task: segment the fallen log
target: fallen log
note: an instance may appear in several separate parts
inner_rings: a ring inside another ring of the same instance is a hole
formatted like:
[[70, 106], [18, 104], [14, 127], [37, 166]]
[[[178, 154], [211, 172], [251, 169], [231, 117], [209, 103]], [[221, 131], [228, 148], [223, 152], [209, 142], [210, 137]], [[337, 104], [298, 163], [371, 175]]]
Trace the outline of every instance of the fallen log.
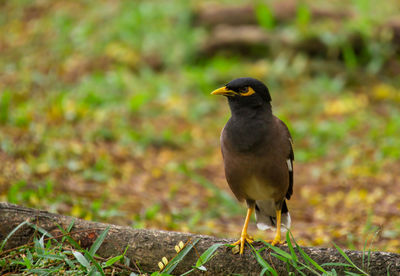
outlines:
[[[249, 24], [258, 25], [258, 22], [256, 12], [256, 6], [248, 4], [242, 5], [226, 5], [211, 3], [199, 6], [194, 12], [194, 23], [197, 25], [201, 25], [209, 27], [215, 26], [220, 24], [227, 25], [247, 25]], [[278, 1], [271, 4], [269, 7], [273, 16], [276, 21], [281, 23], [293, 20], [296, 16], [297, 11], [300, 4], [298, 1]], [[354, 12], [349, 10], [329, 8], [324, 7], [310, 6], [309, 9], [310, 17], [315, 20], [327, 19], [340, 20], [348, 19], [355, 16]]]
[[[13, 229], [23, 222], [27, 221], [43, 228], [54, 236], [60, 236], [61, 232], [56, 224], [66, 228], [74, 221], [71, 236], [80, 243], [82, 247], [90, 247], [102, 231], [108, 227], [111, 227], [106, 238], [97, 253], [104, 258], [119, 255], [129, 246], [126, 256], [130, 258], [132, 263], [140, 267], [141, 273], [159, 270], [158, 263], [164, 256], [170, 259], [176, 254], [174, 247], [181, 241], [185, 242], [199, 240], [195, 247], [179, 264], [174, 271], [174, 274], [180, 274], [190, 270], [204, 251], [215, 243], [233, 243], [232, 239], [223, 239], [207, 236], [185, 233], [140, 229], [133, 229], [129, 227], [113, 225], [83, 220], [7, 203], [0, 203], [0, 241], [4, 240]], [[217, 254], [205, 265], [208, 275], [222, 275], [239, 274], [246, 275], [259, 274], [262, 269], [250, 248], [246, 247], [245, 254], [241, 256], [232, 253], [231, 248], [223, 246], [217, 250]], [[387, 271], [392, 275], [400, 275], [400, 254], [380, 252], [371, 252], [369, 266], [363, 268], [363, 260], [367, 260], [366, 252], [344, 250], [354, 263], [372, 275], [387, 275]], [[337, 250], [329, 248], [303, 247], [303, 250], [314, 260], [320, 264], [324, 263], [347, 262]], [[29, 243], [36, 230], [26, 224], [19, 229], [9, 238], [4, 249], [0, 254], [0, 258], [10, 249]], [[287, 275], [288, 271], [285, 263], [270, 255], [265, 249], [260, 255], [275, 268], [279, 275]], [[263, 248], [263, 243], [255, 242], [253, 246], [257, 249]], [[342, 275], [344, 267], [334, 267], [338, 274]], [[283, 245], [279, 247], [288, 253], [288, 247]], [[198, 270], [189, 275], [205, 274]], [[325, 267], [328, 271], [333, 267]], [[301, 260], [300, 253], [296, 252]]]
[[[204, 5], [193, 11], [194, 25], [203, 26], [209, 30], [198, 55], [212, 56], [220, 52], [233, 52], [242, 54], [246, 56], [255, 56], [264, 57], [268, 56], [267, 50], [275, 45], [279, 52], [283, 48], [305, 53], [311, 56], [318, 56], [333, 59], [343, 59], [341, 45], [330, 45], [319, 36], [314, 34], [310, 34], [299, 37], [288, 37], [284, 34], [263, 28], [258, 21], [255, 5], [230, 5], [210, 4]], [[392, 17], [371, 29], [372, 33], [370, 35], [375, 41], [379, 41], [392, 47], [391, 55], [396, 56], [400, 53], [400, 18]], [[333, 19], [337, 24], [337, 28], [343, 28], [342, 22], [358, 16], [355, 12], [311, 6], [309, 8], [311, 24], [323, 19]], [[281, 1], [270, 5], [271, 13], [278, 24], [295, 20], [299, 5], [298, 1]], [[351, 46], [356, 56], [367, 55], [368, 36], [356, 31], [352, 31], [347, 34], [343, 40], [347, 46]], [[369, 58], [366, 56], [361, 59]]]
[[[260, 26], [252, 25], [240, 25], [236, 26], [226, 25], [218, 25], [212, 28], [200, 47], [199, 56], [212, 56], [218, 53], [224, 52], [233, 53], [238, 53], [244, 56], [250, 56], [266, 58], [270, 55], [269, 51], [275, 48], [275, 52], [283, 51], [281, 49], [286, 49], [307, 54], [309, 56], [317, 56], [335, 60], [339, 59], [343, 59], [341, 49], [336, 46], [330, 47], [323, 42], [319, 37], [313, 36], [307, 37], [300, 39], [289, 37], [285, 35], [269, 32]], [[348, 34], [347, 42], [352, 48], [356, 55], [360, 55], [366, 43], [361, 34]]]

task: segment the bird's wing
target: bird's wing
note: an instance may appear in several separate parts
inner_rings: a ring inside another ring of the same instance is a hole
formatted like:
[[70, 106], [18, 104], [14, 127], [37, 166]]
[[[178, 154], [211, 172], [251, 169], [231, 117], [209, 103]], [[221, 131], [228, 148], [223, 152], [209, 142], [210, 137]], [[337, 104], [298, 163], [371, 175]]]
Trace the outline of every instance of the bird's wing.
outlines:
[[288, 128], [287, 127], [285, 123], [278, 119], [279, 122], [286, 135], [288, 146], [289, 144], [290, 149], [289, 153], [287, 157], [287, 163], [289, 175], [289, 187], [286, 196], [287, 199], [291, 199], [290, 198], [293, 193], [293, 164], [294, 158], [293, 141]]
[[[288, 166], [289, 170], [289, 187], [286, 196], [287, 199], [291, 199], [290, 198], [293, 193], [293, 167], [294, 155], [293, 146], [293, 142], [291, 137], [288, 138], [288, 139], [290, 143], [290, 153], [287, 162], [290, 162], [290, 166]], [[290, 132], [289, 135], [290, 137]]]

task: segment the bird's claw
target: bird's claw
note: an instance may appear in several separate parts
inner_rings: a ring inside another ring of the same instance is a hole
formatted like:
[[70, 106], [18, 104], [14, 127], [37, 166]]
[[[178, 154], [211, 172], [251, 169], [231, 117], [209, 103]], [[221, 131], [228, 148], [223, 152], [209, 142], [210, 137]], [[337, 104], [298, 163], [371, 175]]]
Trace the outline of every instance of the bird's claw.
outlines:
[[240, 250], [239, 251], [240, 254], [242, 255], [244, 251], [244, 246], [245, 242], [248, 242], [250, 244], [254, 241], [253, 237], [250, 236], [246, 234], [244, 235], [242, 235], [239, 240], [232, 244], [230, 245], [234, 246], [239, 245]]
[[279, 240], [281, 239], [276, 239], [276, 238], [272, 240], [265, 240], [265, 242], [266, 242], [273, 246], [283, 244], [286, 242], [284, 241]]

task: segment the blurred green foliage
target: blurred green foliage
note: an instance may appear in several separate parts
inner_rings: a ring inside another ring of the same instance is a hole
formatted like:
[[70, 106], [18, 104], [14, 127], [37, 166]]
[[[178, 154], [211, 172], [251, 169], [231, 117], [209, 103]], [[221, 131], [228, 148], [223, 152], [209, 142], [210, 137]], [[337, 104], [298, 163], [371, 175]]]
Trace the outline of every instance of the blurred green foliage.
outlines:
[[[290, 206], [293, 210], [295, 225], [293, 231], [301, 244], [327, 244], [332, 240], [359, 246], [365, 241], [362, 231], [366, 215], [372, 213], [369, 223], [382, 231], [375, 241], [381, 249], [398, 250], [400, 237], [399, 217], [391, 211], [399, 208], [399, 178], [400, 138], [399, 79], [385, 69], [390, 60], [398, 58], [387, 31], [380, 29], [380, 24], [399, 11], [400, 5], [392, 0], [372, 8], [372, 1], [353, 1], [347, 7], [357, 15], [341, 20], [313, 20], [310, 0], [298, 6], [294, 18], [285, 22], [278, 21], [269, 1], [257, 5], [256, 20], [262, 28], [273, 35], [284, 35], [290, 42], [317, 37], [328, 50], [325, 57], [310, 55], [303, 51], [284, 46], [278, 41], [272, 41], [268, 53], [257, 58], [235, 54], [202, 55], [202, 48], [209, 34], [209, 28], [194, 24], [194, 15], [201, 5], [195, 2], [179, 0], [169, 1], [16, 1], [3, 2], [0, 6], [0, 163], [0, 199], [15, 203], [86, 218], [142, 227], [154, 227], [227, 236], [239, 233], [244, 213], [225, 184], [219, 148], [219, 133], [230, 113], [224, 100], [209, 96], [210, 91], [236, 77], [251, 76], [261, 79], [269, 86], [273, 100], [274, 112], [288, 124], [295, 142], [296, 171], [295, 194]], [[364, 43], [362, 49], [355, 49], [348, 38], [353, 34], [360, 35]], [[340, 1], [333, 1], [330, 8], [342, 8]], [[314, 5], [325, 6], [323, 1], [312, 1]], [[374, 196], [364, 196], [366, 190]]]

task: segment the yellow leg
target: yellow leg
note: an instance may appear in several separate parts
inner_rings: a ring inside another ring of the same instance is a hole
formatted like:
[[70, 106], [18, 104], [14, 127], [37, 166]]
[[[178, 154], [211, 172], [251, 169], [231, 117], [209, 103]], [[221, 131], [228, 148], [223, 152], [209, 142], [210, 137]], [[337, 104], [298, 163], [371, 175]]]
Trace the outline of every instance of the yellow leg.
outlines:
[[248, 235], [247, 232], [248, 225], [251, 217], [251, 215], [254, 209], [252, 208], [248, 208], [246, 217], [243, 228], [242, 230], [240, 239], [236, 242], [231, 245], [240, 245], [240, 254], [243, 254], [245, 241], [249, 242], [247, 243], [251, 243], [253, 242], [253, 238]]
[[276, 233], [274, 240], [270, 241], [266, 241], [272, 244], [270, 245], [274, 245], [282, 243], [281, 242], [281, 210], [277, 210], [276, 213], [277, 218], [276, 223], [277, 224]]

